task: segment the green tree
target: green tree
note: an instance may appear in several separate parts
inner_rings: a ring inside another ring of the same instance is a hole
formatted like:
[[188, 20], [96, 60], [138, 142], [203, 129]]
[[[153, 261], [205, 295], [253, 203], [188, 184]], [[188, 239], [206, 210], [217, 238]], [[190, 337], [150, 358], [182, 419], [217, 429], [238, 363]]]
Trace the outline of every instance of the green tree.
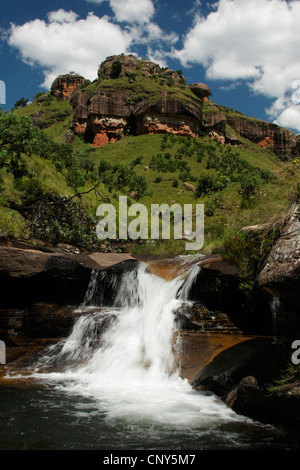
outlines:
[[28, 102], [29, 104], [29, 99], [27, 99], [23, 97], [21, 98], [16, 102], [14, 106], [15, 108], [19, 108], [27, 106]]
[[117, 60], [112, 63], [112, 65], [110, 74], [110, 78], [117, 79], [115, 78], [119, 78], [122, 69], [122, 65], [120, 61], [118, 60]]

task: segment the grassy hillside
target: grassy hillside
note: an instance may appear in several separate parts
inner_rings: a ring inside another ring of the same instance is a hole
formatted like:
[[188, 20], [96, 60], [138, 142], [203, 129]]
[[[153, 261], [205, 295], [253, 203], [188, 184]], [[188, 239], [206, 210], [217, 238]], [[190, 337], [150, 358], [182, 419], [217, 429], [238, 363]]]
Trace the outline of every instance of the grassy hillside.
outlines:
[[[39, 194], [53, 193], [70, 197], [77, 192], [83, 193], [80, 199], [74, 198], [72, 202], [79, 201], [95, 222], [96, 207], [104, 200], [99, 198], [100, 194], [118, 209], [118, 196], [131, 194], [138, 176], [147, 184], [138, 202], [150, 207], [154, 203], [205, 204], [205, 241], [203, 253], [219, 252], [226, 239], [245, 226], [266, 223], [284, 214], [296, 193], [299, 179], [297, 167], [291, 162], [284, 162], [271, 152], [243, 139], [243, 145], [236, 147], [220, 144], [204, 136], [195, 139], [167, 134], [156, 135], [128, 136], [119, 141], [96, 149], [76, 136], [72, 148], [72, 164], [60, 165], [56, 157], [46, 157], [38, 152], [21, 152], [20, 158], [29, 169], [29, 174], [16, 177], [5, 164], [0, 169], [1, 194], [0, 203], [0, 234], [6, 236], [33, 238], [28, 223], [20, 213], [12, 208], [14, 203], [22, 204], [39, 187]], [[62, 102], [47, 94], [44, 98], [16, 111], [18, 117], [31, 116], [44, 134], [57, 143], [65, 141], [72, 112], [70, 102]], [[132, 243], [128, 249], [145, 253], [160, 254], [170, 253], [174, 254], [185, 253], [185, 242], [181, 240]], [[97, 182], [100, 162], [101, 168], [112, 167], [97, 192], [89, 191]], [[127, 170], [126, 181], [122, 187], [111, 180], [121, 171], [113, 166], [118, 165]], [[184, 182], [194, 185], [196, 191], [192, 192], [185, 189]], [[129, 183], [128, 174], [135, 175]], [[133, 203], [138, 201], [133, 197], [128, 199]]]
[[82, 88], [81, 91], [86, 92], [90, 92], [91, 97], [99, 91], [110, 91], [128, 89], [132, 92], [128, 100], [128, 104], [133, 104], [144, 99], [150, 103], [154, 103], [161, 98], [162, 91], [172, 96], [173, 99], [177, 99], [184, 103], [193, 103], [197, 102], [202, 103], [202, 100], [193, 93], [190, 87], [186, 86], [183, 78], [178, 77], [176, 82], [172, 77], [165, 74], [165, 69], [162, 68], [157, 74], [148, 70], [149, 74], [149, 78], [145, 79], [143, 74], [143, 70], [146, 62], [142, 60], [136, 60], [137, 67], [134, 72], [127, 73], [126, 76], [101, 79], [95, 81]]

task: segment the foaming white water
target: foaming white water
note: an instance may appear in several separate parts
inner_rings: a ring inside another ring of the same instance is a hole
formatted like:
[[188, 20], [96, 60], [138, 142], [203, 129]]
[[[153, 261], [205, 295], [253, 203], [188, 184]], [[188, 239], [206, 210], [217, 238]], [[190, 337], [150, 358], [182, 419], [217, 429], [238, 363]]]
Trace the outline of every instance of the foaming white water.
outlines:
[[[62, 372], [54, 372], [42, 374], [37, 369], [36, 376], [56, 381], [58, 387], [68, 392], [93, 397], [109, 418], [125, 417], [129, 419], [149, 420], [181, 426], [209, 426], [224, 421], [241, 419], [215, 397], [194, 391], [186, 380], [179, 378], [174, 359], [174, 333], [177, 329], [175, 312], [188, 298], [188, 293], [198, 272], [198, 267], [192, 268], [189, 273], [168, 281], [148, 272], [146, 264], [141, 263], [136, 271], [125, 273], [112, 308], [99, 309], [93, 312], [85, 312], [77, 321], [70, 335], [57, 352], [53, 349], [43, 360], [44, 365], [63, 360], [71, 365]], [[108, 317], [109, 323], [99, 337], [98, 331], [99, 325]], [[95, 278], [91, 279], [95, 286]]]

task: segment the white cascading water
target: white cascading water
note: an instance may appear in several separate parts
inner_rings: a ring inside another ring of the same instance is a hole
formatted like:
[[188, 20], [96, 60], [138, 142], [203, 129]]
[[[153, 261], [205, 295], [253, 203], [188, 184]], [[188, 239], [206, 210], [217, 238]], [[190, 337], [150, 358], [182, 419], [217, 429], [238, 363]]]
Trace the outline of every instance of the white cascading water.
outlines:
[[[195, 391], [186, 380], [179, 377], [174, 360], [174, 333], [177, 327], [174, 313], [184, 302], [188, 302], [188, 293], [200, 268], [194, 266], [185, 277], [181, 275], [169, 282], [148, 272], [147, 265], [141, 262], [138, 269], [124, 274], [113, 308], [84, 308], [69, 337], [61, 345], [58, 353], [56, 345], [43, 359], [43, 366], [49, 368], [45, 374], [38, 367], [35, 376], [56, 382], [57, 386], [67, 392], [91, 397], [99, 401], [99, 405], [109, 418], [120, 418], [149, 420], [181, 427], [194, 425], [206, 427], [217, 423], [242, 420], [235, 413], [213, 396]], [[60, 364], [62, 359], [67, 366], [59, 372], [50, 372], [49, 367], [54, 364]], [[107, 319], [113, 319], [99, 336], [98, 327]], [[95, 276], [90, 282], [96, 288]], [[90, 288], [88, 295], [92, 298]]]

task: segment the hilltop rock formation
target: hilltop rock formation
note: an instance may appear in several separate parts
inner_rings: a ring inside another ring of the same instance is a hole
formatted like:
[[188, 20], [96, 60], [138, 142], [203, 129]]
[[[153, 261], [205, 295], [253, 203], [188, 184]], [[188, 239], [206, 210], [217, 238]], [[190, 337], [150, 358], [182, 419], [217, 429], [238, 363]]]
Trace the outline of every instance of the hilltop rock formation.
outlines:
[[62, 75], [57, 77], [54, 81], [51, 87], [51, 93], [58, 99], [63, 100], [70, 100], [72, 94], [77, 88], [86, 83], [86, 79], [80, 75], [74, 74], [68, 74]]
[[170, 132], [174, 134], [197, 137], [201, 126], [202, 114], [202, 100], [192, 93], [180, 71], [176, 72], [168, 68], [162, 68], [150, 61], [136, 59], [132, 56], [121, 55], [107, 58], [100, 66], [98, 72], [98, 81], [82, 90], [77, 90], [72, 96], [71, 101], [74, 111], [71, 127], [74, 133], [80, 133], [84, 135], [85, 140], [98, 147], [120, 139], [123, 135], [130, 134], [138, 135]]
[[192, 84], [190, 87], [194, 94], [200, 98], [205, 99], [207, 99], [212, 95], [210, 87], [208, 85], [201, 83], [194, 83], [196, 84]]
[[297, 138], [293, 132], [271, 123], [248, 117], [240, 113], [217, 105], [210, 100], [211, 90], [208, 85], [201, 83], [188, 84], [181, 71], [175, 71], [169, 68], [163, 68], [151, 61], [124, 54], [108, 57], [98, 68], [98, 79], [91, 84], [79, 75], [71, 74], [59, 76], [53, 83], [50, 91], [57, 99], [70, 100], [73, 107], [73, 114], [70, 126], [70, 133], [83, 135], [85, 141], [96, 147], [100, 147], [130, 134], [135, 135], [165, 133], [171, 133], [184, 136], [197, 137], [203, 132], [222, 144], [241, 145], [243, 136], [258, 145], [285, 157], [291, 157], [297, 145]]

